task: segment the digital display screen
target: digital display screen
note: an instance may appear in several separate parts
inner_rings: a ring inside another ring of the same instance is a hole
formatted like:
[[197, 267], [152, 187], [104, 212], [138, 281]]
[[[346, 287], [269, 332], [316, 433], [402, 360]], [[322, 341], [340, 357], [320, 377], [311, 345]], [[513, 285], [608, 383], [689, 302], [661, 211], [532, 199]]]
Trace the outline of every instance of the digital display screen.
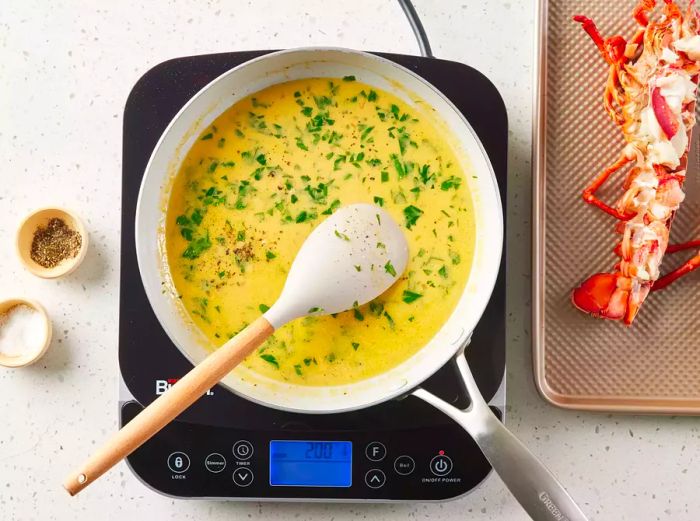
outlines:
[[288, 440], [271, 440], [270, 445], [270, 486], [341, 487], [350, 487], [352, 483], [352, 442], [346, 441], [310, 441]]

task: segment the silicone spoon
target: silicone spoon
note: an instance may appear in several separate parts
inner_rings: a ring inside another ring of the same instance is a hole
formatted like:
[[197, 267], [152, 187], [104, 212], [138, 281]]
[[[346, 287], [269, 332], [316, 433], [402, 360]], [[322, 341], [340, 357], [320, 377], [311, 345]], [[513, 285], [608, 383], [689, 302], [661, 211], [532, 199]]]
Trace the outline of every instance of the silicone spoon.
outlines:
[[114, 435], [76, 471], [65, 480], [64, 487], [71, 495], [78, 493], [148, 440], [217, 383], [271, 335], [274, 331], [290, 321], [304, 316], [334, 314], [366, 303], [384, 293], [405, 270], [408, 258], [408, 248], [404, 234], [391, 217], [379, 207], [367, 204], [356, 204], [341, 208], [315, 228], [302, 245], [291, 267], [281, 295], [271, 308], [233, 338], [206, 358]]

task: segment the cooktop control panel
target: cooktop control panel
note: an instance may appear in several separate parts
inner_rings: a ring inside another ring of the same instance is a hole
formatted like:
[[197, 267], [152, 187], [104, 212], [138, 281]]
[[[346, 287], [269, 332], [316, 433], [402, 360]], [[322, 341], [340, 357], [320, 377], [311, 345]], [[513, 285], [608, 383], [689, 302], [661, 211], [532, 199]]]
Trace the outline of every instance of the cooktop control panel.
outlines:
[[[384, 432], [320, 431], [306, 432], [278, 430], [273, 432], [236, 430], [176, 421], [128, 458], [129, 465], [147, 484], [166, 494], [183, 497], [258, 499], [323, 499], [425, 501], [453, 498], [472, 490], [488, 473], [490, 467], [473, 442], [457, 425], [449, 424], [413, 429], [408, 426]], [[143, 409], [137, 402], [129, 402], [122, 406], [122, 422], [127, 422]]]

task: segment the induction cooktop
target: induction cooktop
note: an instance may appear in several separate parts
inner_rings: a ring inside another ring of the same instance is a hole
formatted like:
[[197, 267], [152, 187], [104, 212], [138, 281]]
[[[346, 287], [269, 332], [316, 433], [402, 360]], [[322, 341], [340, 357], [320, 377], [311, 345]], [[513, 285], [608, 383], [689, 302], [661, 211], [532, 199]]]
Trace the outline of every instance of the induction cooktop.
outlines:
[[[307, 415], [276, 410], [246, 401], [217, 385], [163, 430], [128, 457], [127, 463], [138, 479], [157, 492], [173, 497], [269, 501], [436, 501], [453, 499], [469, 492], [489, 475], [491, 468], [470, 436], [444, 414], [412, 396], [353, 412], [324, 415]], [[124, 110], [121, 268], [119, 330], [120, 401], [119, 406], [120, 426], [129, 421], [190, 369], [192, 364], [175, 347], [157, 321], [140, 280], [134, 243], [134, 223], [139, 186], [150, 155], [168, 122], [195, 93], [220, 74], [265, 52], [226, 53], [171, 59], [151, 69], [133, 87]], [[389, 54], [379, 54], [425, 77], [449, 98], [468, 119], [486, 149], [499, 183], [502, 201], [506, 200], [507, 119], [502, 99], [492, 82], [468, 65], [438, 59]], [[500, 419], [505, 407], [505, 269], [502, 261], [500, 274], [490, 302], [464, 353], [481, 391]], [[422, 385], [429, 391], [462, 409], [470, 403], [452, 360]]]

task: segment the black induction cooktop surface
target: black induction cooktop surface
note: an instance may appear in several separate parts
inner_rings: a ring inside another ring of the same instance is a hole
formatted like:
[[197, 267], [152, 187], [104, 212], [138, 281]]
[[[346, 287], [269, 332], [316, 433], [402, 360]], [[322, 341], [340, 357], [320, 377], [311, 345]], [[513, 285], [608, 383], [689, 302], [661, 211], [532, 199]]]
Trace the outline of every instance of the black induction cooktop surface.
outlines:
[[[451, 499], [469, 491], [487, 476], [491, 468], [468, 434], [439, 411], [411, 396], [358, 411], [328, 415], [309, 415], [284, 412], [253, 404], [217, 386], [127, 459], [130, 466], [141, 480], [159, 492], [174, 496], [244, 499], [299, 499], [399, 501]], [[170, 341], [152, 311], [139, 277], [134, 240], [135, 211], [141, 179], [152, 150], [170, 120], [195, 93], [222, 73], [265, 52], [251, 51], [179, 58], [162, 63], [146, 73], [131, 90], [124, 112], [119, 362], [123, 385], [120, 422], [126, 423], [192, 366]], [[467, 118], [486, 149], [498, 180], [503, 202], [506, 198], [507, 120], [504, 104], [496, 88], [481, 73], [461, 63], [410, 56], [379, 54], [425, 77], [449, 98]], [[493, 398], [505, 378], [505, 269], [503, 260], [495, 291], [465, 354], [485, 399]], [[423, 384], [426, 389], [461, 408], [470, 404], [452, 361]], [[289, 464], [296, 469], [292, 474], [307, 473], [302, 481], [287, 480]], [[282, 467], [278, 459], [299, 453], [299, 459]], [[305, 471], [307, 464], [326, 471]]]

